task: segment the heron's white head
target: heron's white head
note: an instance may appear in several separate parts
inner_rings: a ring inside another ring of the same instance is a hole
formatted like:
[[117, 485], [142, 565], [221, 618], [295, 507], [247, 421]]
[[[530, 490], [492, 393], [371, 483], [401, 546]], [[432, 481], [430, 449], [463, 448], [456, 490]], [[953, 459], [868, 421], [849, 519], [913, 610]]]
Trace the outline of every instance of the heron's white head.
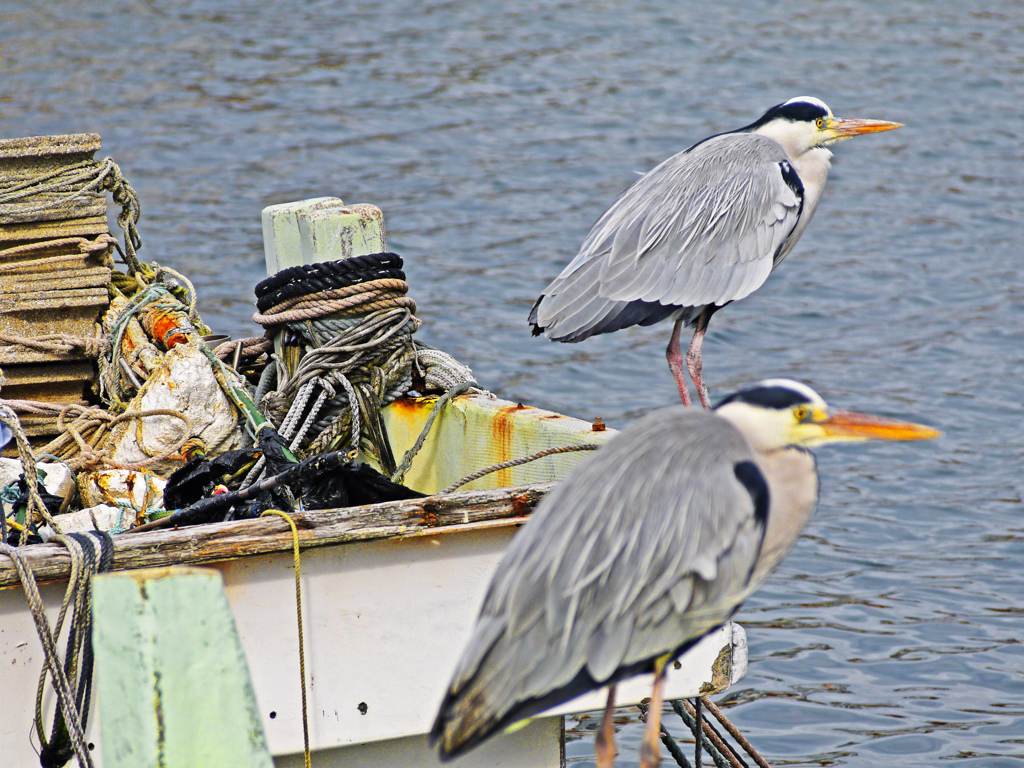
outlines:
[[755, 450], [768, 451], [791, 446], [810, 447], [833, 442], [860, 441], [871, 439], [896, 440], [930, 439], [941, 435], [937, 431], [920, 425], [851, 411], [831, 408], [814, 390], [802, 383], [786, 379], [771, 379], [760, 382], [752, 388], [727, 396], [715, 409], [716, 414], [736, 426]]
[[900, 123], [876, 120], [836, 118], [827, 104], [819, 99], [809, 96], [800, 96], [772, 107], [758, 120], [743, 130], [771, 138], [783, 146], [792, 158], [796, 158], [813, 149], [827, 147], [837, 142], [857, 135], [890, 130], [902, 127]]

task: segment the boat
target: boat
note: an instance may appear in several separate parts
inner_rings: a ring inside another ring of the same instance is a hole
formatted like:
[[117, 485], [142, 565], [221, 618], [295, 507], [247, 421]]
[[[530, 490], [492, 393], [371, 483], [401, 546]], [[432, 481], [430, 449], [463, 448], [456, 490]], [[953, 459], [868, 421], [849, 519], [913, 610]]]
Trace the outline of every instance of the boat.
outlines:
[[[84, 737], [96, 765], [127, 765], [128, 720], [175, 725], [158, 730], [157, 745], [216, 741], [223, 722], [219, 693], [252, 686], [254, 762], [244, 764], [302, 765], [304, 745], [303, 691], [307, 691], [308, 740], [316, 766], [425, 766], [439, 763], [425, 739], [458, 657], [470, 633], [488, 582], [509, 542], [544, 493], [587, 455], [584, 450], [562, 452], [485, 474], [455, 491], [441, 491], [477, 470], [550, 449], [607, 442], [614, 429], [481, 393], [457, 395], [438, 410], [438, 396], [400, 398], [382, 410], [393, 453], [400, 457], [418, 440], [432, 414], [436, 416], [403, 482], [427, 497], [342, 509], [294, 511], [301, 552], [302, 647], [297, 636], [293, 533], [288, 521], [275, 516], [117, 535], [111, 572], [96, 576], [96, 586], [127, 575], [171, 583], [192, 573], [215, 574], [230, 613], [193, 613], [194, 626], [232, 624], [245, 661], [242, 677], [210, 676], [190, 696], [162, 699], [150, 690], [119, 689], [110, 682], [140, 664], [129, 641], [121, 663], [97, 653], [97, 685]], [[333, 197], [269, 207], [262, 216], [269, 273], [296, 264], [384, 251], [383, 217], [371, 206], [348, 206]], [[0, 557], [0, 690], [4, 691], [5, 715], [0, 721], [0, 750], [4, 765], [20, 767], [38, 764], [31, 736], [36, 689], [45, 657], [13, 563]], [[517, 732], [500, 734], [452, 764], [460, 766], [551, 767], [565, 765], [565, 716], [603, 708], [604, 694], [597, 691], [550, 710]], [[708, 636], [669, 667], [666, 699], [686, 698], [724, 691], [744, 676], [747, 662], [745, 633], [731, 622]], [[55, 622], [71, 567], [67, 549], [47, 543], [21, 548], [39, 586], [51, 626]], [[107, 607], [95, 611], [95, 635], [140, 633], [128, 611]], [[637, 704], [649, 695], [652, 678], [644, 675], [617, 686], [618, 705]], [[52, 692], [45, 699], [48, 713], [55, 707]], [[188, 678], [184, 668], [163, 674]]]

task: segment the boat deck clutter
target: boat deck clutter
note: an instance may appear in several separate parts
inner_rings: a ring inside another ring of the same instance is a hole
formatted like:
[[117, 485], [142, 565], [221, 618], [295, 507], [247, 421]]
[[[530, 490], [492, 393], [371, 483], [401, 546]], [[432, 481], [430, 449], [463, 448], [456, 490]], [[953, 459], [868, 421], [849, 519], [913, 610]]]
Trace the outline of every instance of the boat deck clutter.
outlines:
[[[398, 254], [383, 252], [284, 268], [257, 285], [255, 321], [265, 328], [264, 336], [238, 340], [214, 335], [200, 318], [196, 291], [187, 277], [170, 268], [137, 261], [139, 201], [112, 160], [94, 161], [101, 139], [92, 134], [0, 141], [0, 264], [0, 357], [5, 427], [13, 438], [3, 453], [6, 474], [15, 478], [21, 465], [33, 463], [39, 482], [12, 481], [4, 488], [3, 540], [22, 544], [93, 527], [117, 533], [169, 517], [164, 526], [250, 517], [271, 506], [291, 507], [299, 496], [307, 509], [423, 495], [399, 484], [411, 457], [394, 457], [380, 410], [408, 393], [446, 395], [480, 392], [469, 368], [412, 337], [419, 325]], [[124, 248], [108, 233], [105, 191], [123, 206]], [[121, 252], [123, 267], [114, 266], [114, 250]], [[361, 461], [369, 458], [382, 474]]]

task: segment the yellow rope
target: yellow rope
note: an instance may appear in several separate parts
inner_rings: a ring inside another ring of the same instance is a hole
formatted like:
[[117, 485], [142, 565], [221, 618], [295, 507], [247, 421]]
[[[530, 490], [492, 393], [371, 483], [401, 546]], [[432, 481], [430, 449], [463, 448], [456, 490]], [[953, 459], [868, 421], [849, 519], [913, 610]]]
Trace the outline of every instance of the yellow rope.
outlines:
[[279, 510], [266, 510], [260, 516], [272, 515], [281, 517], [287, 521], [292, 531], [293, 541], [295, 584], [298, 635], [298, 644], [300, 668], [303, 730], [304, 744], [304, 760], [305, 768], [310, 768], [311, 764], [308, 731], [306, 681], [301, 596], [301, 578], [299, 537], [297, 528], [291, 516], [286, 512]]

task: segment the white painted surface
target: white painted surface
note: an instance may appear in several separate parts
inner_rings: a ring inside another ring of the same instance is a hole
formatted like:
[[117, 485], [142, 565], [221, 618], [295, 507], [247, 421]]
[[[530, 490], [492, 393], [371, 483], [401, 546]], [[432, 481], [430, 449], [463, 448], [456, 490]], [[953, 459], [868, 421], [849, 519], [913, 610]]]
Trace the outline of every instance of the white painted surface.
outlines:
[[[307, 549], [302, 556], [304, 622], [311, 743], [318, 750], [422, 735], [428, 730], [456, 662], [469, 635], [489, 580], [516, 528], [506, 527]], [[301, 712], [292, 559], [290, 552], [218, 563], [250, 668], [256, 696], [271, 752], [278, 756], [302, 751]], [[43, 660], [38, 638], [20, 589], [0, 590], [0, 686], [7, 715], [0, 719], [0, 750], [4, 766], [32, 766], [37, 762], [29, 741], [36, 684]], [[746, 646], [741, 628], [731, 626], [710, 637], [684, 657], [681, 669], [670, 670], [667, 687], [668, 698], [691, 697], [712, 679], [711, 667], [724, 644], [733, 644], [733, 683], [746, 671]], [[618, 687], [619, 704], [635, 703], [649, 695], [650, 679], [641, 677]], [[600, 692], [554, 710], [558, 714], [596, 709], [604, 705]], [[63, 591], [63, 584], [42, 587], [52, 623]], [[415, 742], [381, 743], [378, 757], [389, 765], [393, 748], [406, 755]], [[493, 749], [513, 748], [517, 734], [496, 736]], [[546, 766], [548, 758], [533, 756], [519, 766]], [[95, 714], [89, 725], [88, 740], [99, 743]], [[432, 753], [417, 758], [430, 764]], [[52, 713], [52, 693], [46, 710]]]
[[[533, 721], [523, 729], [512, 734], [505, 734], [488, 741], [468, 753], [446, 763], [440, 762], [435, 751], [430, 748], [425, 735], [402, 738], [390, 741], [318, 751], [312, 759], [314, 768], [441, 768], [559, 768], [563, 765], [562, 744], [564, 736], [561, 717], [550, 717]], [[301, 768], [304, 764], [302, 754], [275, 757], [275, 768]]]
[[[303, 598], [309, 683], [310, 739], [317, 749], [427, 733], [458, 658], [469, 636], [490, 577], [515, 529], [501, 528], [322, 548], [303, 553]], [[299, 752], [302, 746], [296, 626], [288, 611], [294, 603], [291, 554], [220, 563], [251, 673], [272, 754]], [[732, 680], [737, 680], [745, 670], [745, 644], [741, 630], [721, 629], [688, 654], [682, 668], [668, 673], [667, 694], [669, 698], [692, 697], [712, 678], [711, 667], [725, 643], [736, 644]], [[619, 685], [617, 699], [622, 704], [635, 703], [650, 695], [650, 675]], [[553, 710], [554, 715], [602, 708], [604, 704], [599, 692]]]

